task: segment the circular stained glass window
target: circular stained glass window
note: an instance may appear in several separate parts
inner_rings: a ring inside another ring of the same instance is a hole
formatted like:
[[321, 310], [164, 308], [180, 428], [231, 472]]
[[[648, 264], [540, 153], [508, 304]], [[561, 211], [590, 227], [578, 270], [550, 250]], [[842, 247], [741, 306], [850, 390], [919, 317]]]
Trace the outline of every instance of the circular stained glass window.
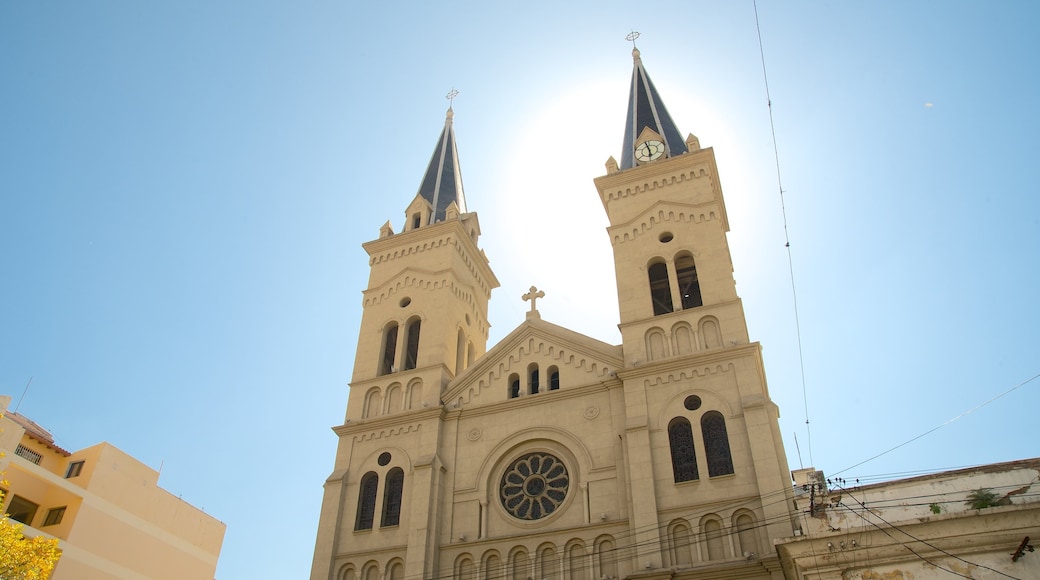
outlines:
[[500, 490], [502, 506], [514, 517], [524, 520], [537, 520], [554, 512], [564, 502], [569, 486], [569, 477], [565, 465], [556, 457], [547, 453], [529, 453], [515, 460], [503, 475]]

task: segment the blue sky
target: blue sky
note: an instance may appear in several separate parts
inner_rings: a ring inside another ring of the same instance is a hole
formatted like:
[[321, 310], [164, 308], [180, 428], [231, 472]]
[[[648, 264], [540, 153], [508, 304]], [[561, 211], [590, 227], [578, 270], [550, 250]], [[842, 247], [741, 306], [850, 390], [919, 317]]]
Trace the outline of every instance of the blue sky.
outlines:
[[[106, 439], [162, 472], [159, 484], [228, 524], [217, 578], [302, 578], [308, 574], [321, 494], [337, 443], [329, 428], [343, 419], [367, 270], [362, 244], [388, 219], [399, 227], [443, 125], [447, 91], [457, 87], [455, 126], [469, 209], [480, 213], [483, 245], [503, 286], [492, 295], [490, 346], [524, 319], [521, 295], [532, 283], [543, 289], [542, 318], [609, 342], [620, 341], [605, 216], [591, 181], [620, 150], [631, 59], [626, 33], [639, 29], [642, 58], [680, 129], [715, 148], [730, 219], [734, 268], [752, 339], [760, 342], [790, 461], [837, 473], [947, 421], [1038, 374], [1040, 205], [1035, 176], [1039, 40], [1033, 28], [1040, 11], [1032, 2], [759, 2], [798, 300], [805, 387], [801, 377], [789, 269], [753, 5], [749, 2], [576, 3], [348, 3], [344, 2], [4, 3], [0, 8], [0, 392], [18, 397], [33, 378], [20, 410], [52, 430], [62, 447], [77, 449]], [[841, 474], [848, 480], [1038, 456], [1035, 416], [1039, 379], [892, 453]]]

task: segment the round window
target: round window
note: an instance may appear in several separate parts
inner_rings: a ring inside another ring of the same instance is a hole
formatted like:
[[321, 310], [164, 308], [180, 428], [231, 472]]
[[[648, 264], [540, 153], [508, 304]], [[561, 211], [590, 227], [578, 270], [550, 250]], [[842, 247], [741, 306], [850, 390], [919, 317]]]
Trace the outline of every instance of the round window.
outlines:
[[402, 308], [406, 307], [410, 305], [411, 301], [410, 297], [406, 297], [402, 298], [399, 304]]
[[659, 241], [662, 243], [667, 243], [673, 240], [673, 234], [670, 232], [662, 232], [659, 237]]
[[684, 401], [684, 405], [686, 409], [692, 411], [696, 410], [700, 408], [702, 403], [700, 398], [695, 395], [689, 395]]
[[385, 466], [390, 462], [391, 458], [391, 454], [388, 452], [383, 452], [377, 457], [377, 462], [379, 466]]
[[500, 488], [500, 497], [503, 507], [514, 517], [524, 520], [538, 520], [554, 512], [563, 503], [569, 488], [569, 477], [566, 467], [557, 457], [547, 453], [529, 453], [515, 460], [503, 475]]

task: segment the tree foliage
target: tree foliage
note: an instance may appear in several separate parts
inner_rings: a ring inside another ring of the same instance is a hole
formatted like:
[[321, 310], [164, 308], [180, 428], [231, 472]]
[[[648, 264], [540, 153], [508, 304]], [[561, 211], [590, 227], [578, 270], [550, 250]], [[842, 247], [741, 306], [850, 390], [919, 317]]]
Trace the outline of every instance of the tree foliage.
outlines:
[[22, 531], [23, 525], [5, 517], [0, 520], [0, 580], [45, 580], [49, 578], [61, 554], [57, 539], [49, 539], [42, 536], [26, 537]]

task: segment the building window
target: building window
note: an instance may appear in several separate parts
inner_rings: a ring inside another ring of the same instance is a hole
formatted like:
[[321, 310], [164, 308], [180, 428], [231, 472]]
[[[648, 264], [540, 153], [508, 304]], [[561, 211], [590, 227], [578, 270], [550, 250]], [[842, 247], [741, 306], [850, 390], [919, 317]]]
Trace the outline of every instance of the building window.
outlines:
[[676, 417], [669, 422], [668, 433], [673, 469], [673, 475], [675, 483], [700, 479], [699, 478], [691, 424], [688, 420], [682, 417]]
[[78, 477], [81, 473], [81, 472], [86, 461], [75, 461], [70, 463], [67, 470], [65, 477], [68, 478]]
[[415, 213], [412, 217], [412, 221], [411, 228], [414, 229], [419, 228], [421, 223], [420, 219], [420, 215], [419, 213]]
[[43, 456], [39, 453], [20, 444], [16, 446], [15, 454], [39, 466]]
[[7, 509], [9, 518], [27, 525], [31, 526], [39, 505], [17, 495], [13, 495]]
[[395, 323], [391, 323], [384, 330], [383, 350], [379, 370], [379, 375], [391, 374], [397, 370], [394, 366], [397, 346], [398, 325]]
[[404, 365], [405, 370], [415, 369], [417, 365], [417, 358], [420, 333], [421, 319], [415, 318], [408, 323], [406, 334], [406, 349]]
[[520, 382], [519, 375], [514, 373], [510, 375], [509, 380], [509, 398], [512, 399], [520, 397]]
[[381, 523], [381, 527], [399, 525], [402, 504], [404, 473], [401, 468], [395, 467], [388, 472], [384, 492], [384, 502]]
[[711, 411], [704, 414], [701, 420], [702, 435], [704, 442], [708, 465], [709, 477], [732, 474], [734, 473], [733, 465], [725, 422], [723, 415], [717, 411]]
[[528, 367], [529, 381], [529, 390], [530, 394], [538, 394], [540, 386], [539, 383], [539, 370], [537, 364], [533, 364]]
[[67, 508], [65, 505], [61, 507], [53, 508], [49, 510], [42, 526], [48, 526], [60, 524]]
[[702, 306], [702, 301], [696, 269], [693, 257], [688, 254], [681, 254], [676, 257], [675, 264], [680, 294], [682, 302], [682, 308], [687, 309]]
[[657, 262], [650, 265], [648, 269], [649, 282], [653, 307], [654, 316], [673, 312], [673, 306], [667, 265], [663, 262]]
[[372, 530], [376, 503], [376, 496], [378, 484], [378, 475], [373, 472], [368, 472], [362, 478], [360, 484], [358, 507], [355, 530]]
[[560, 389], [560, 376], [558, 368], [554, 366], [550, 366], [548, 370], [549, 380], [549, 390], [552, 391]]

